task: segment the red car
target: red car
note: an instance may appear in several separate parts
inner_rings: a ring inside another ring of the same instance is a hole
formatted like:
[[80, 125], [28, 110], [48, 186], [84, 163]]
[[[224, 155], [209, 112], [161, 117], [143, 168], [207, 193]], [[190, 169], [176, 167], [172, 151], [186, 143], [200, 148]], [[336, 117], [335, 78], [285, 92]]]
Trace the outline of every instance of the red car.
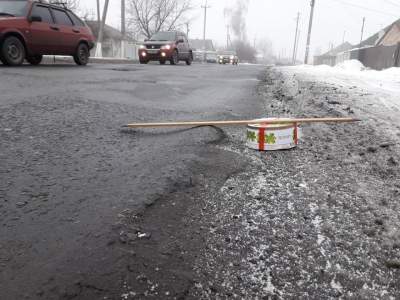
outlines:
[[166, 61], [170, 61], [170, 64], [175, 65], [179, 63], [179, 61], [185, 61], [187, 65], [191, 65], [193, 61], [193, 52], [189, 44], [187, 37], [184, 33], [177, 31], [166, 31], [164, 32], [159, 32], [155, 34], [149, 39], [144, 42], [140, 47], [138, 52], [139, 58], [141, 64], [146, 64], [150, 61], [159, 61], [161, 65], [166, 63]]
[[12, 66], [21, 65], [25, 59], [32, 65], [38, 65], [42, 61], [43, 55], [60, 55], [73, 56], [75, 62], [79, 65], [85, 65], [89, 62], [90, 51], [94, 46], [95, 38], [90, 28], [79, 18], [72, 12], [66, 8], [55, 5], [48, 4], [43, 1], [25, 0], [0, 0], [0, 59], [3, 64]]

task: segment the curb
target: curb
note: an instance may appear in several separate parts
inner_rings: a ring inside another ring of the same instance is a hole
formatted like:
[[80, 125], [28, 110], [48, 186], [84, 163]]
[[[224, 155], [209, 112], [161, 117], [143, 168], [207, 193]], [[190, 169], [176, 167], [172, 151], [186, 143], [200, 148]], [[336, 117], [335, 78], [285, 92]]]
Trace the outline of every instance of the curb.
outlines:
[[[138, 64], [139, 62], [140, 61], [132, 59], [112, 58], [101, 58], [91, 57], [89, 61], [89, 64]], [[66, 56], [45, 56], [44, 55], [42, 64], [51, 64], [60, 63], [71, 64], [75, 64], [75, 63], [72, 57]]]

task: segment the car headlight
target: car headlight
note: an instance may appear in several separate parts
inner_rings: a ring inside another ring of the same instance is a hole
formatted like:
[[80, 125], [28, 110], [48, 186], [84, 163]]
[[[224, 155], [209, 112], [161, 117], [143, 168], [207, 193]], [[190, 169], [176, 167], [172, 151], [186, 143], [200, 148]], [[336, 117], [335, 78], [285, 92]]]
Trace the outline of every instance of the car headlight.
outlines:
[[141, 45], [140, 44], [139, 49], [146, 49], [146, 46], [145, 45]]
[[234, 58], [234, 56], [231, 56], [230, 59], [233, 60]]
[[165, 45], [160, 48], [166, 50], [171, 50], [172, 46], [171, 48], [171, 45]]

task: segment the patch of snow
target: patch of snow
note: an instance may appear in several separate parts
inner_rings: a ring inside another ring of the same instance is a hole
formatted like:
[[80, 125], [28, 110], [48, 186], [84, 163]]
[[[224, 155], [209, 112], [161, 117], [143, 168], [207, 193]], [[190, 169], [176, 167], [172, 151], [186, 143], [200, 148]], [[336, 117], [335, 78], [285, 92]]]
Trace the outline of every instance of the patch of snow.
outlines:
[[306, 183], [302, 183], [298, 186], [305, 189], [308, 187]]
[[267, 284], [265, 288], [264, 289], [265, 292], [273, 294], [271, 293], [273, 293], [277, 290], [276, 289], [272, 282], [271, 270], [268, 267], [266, 274], [267, 272]]
[[309, 206], [310, 209], [312, 214], [314, 215], [312, 221], [311, 221], [316, 231], [317, 235], [317, 243], [320, 249], [321, 254], [324, 256], [326, 254], [324, 249], [322, 246], [322, 245], [326, 239], [326, 237], [325, 236], [321, 234], [321, 229], [322, 219], [320, 216], [316, 215], [317, 209], [318, 208], [316, 204], [312, 203]]
[[332, 288], [336, 290], [341, 293], [343, 292], [343, 287], [340, 283], [340, 282], [335, 281], [336, 279], [336, 277], [334, 277], [331, 282], [330, 284]]
[[358, 72], [366, 70], [366, 68], [360, 61], [356, 60], [347, 60], [335, 66], [334, 68], [340, 69], [349, 72]]
[[266, 185], [267, 184], [265, 176], [263, 174], [259, 174], [255, 179], [254, 177], [254, 183], [249, 193], [250, 196], [255, 197], [260, 196], [262, 190]]
[[283, 68], [291, 72], [305, 74], [313, 77], [314, 80], [323, 81], [350, 87], [355, 86], [369, 90], [373, 89], [387, 90], [400, 93], [400, 82], [399, 78], [400, 72], [400, 68], [391, 68], [386, 70], [380, 71], [366, 69], [362, 64], [362, 63], [356, 60], [349, 60], [351, 61], [346, 61], [334, 67], [323, 65], [314, 66], [305, 65]]

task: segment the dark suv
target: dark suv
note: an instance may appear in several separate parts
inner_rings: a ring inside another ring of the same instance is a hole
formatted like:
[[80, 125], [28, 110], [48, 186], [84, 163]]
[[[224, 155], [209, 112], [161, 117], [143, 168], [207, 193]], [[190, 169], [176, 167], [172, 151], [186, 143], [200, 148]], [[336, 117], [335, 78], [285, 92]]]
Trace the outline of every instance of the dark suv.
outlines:
[[193, 53], [186, 36], [184, 33], [176, 31], [167, 31], [165, 32], [159, 32], [153, 35], [149, 40], [145, 40], [144, 44], [140, 46], [139, 51], [139, 59], [141, 64], [146, 64], [150, 61], [158, 61], [162, 64], [165, 64], [167, 60], [170, 61], [170, 64], [175, 65], [179, 63], [179, 61], [185, 61], [187, 65], [191, 65], [193, 60]]
[[85, 65], [89, 62], [90, 51], [94, 46], [95, 39], [89, 27], [79, 18], [69, 10], [61, 6], [48, 4], [43, 1], [25, 0], [0, 0], [0, 59], [3, 64], [13, 66], [22, 64], [25, 59], [34, 66], [41, 63], [43, 55], [62, 55], [73, 56], [75, 62], [79, 65]]

